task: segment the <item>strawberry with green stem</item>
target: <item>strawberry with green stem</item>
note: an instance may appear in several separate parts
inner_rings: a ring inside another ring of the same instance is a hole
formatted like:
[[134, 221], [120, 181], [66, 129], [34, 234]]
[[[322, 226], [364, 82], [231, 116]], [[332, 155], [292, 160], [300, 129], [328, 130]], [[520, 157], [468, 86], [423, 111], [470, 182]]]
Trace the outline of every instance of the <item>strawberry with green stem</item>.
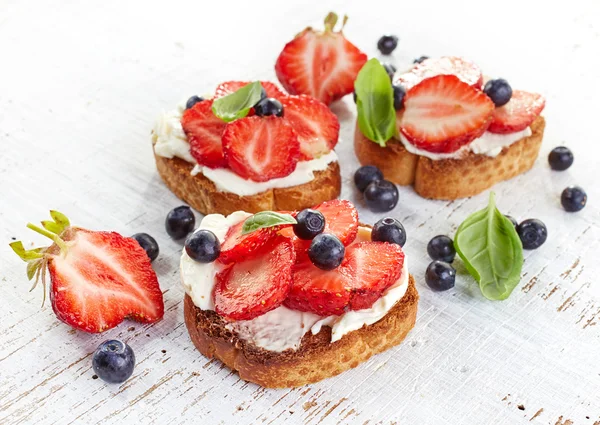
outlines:
[[134, 239], [125, 237], [115, 232], [93, 231], [72, 226], [66, 216], [56, 211], [50, 211], [52, 221], [42, 221], [42, 228], [30, 223], [26, 226], [54, 241], [50, 246], [26, 250], [19, 240], [9, 245], [21, 259], [27, 262], [27, 274], [29, 279], [34, 281], [32, 291], [41, 278], [44, 289], [44, 301], [46, 292], [46, 272], [50, 274], [50, 296], [53, 309], [58, 319], [75, 328], [88, 332], [102, 332], [116, 326], [127, 317], [143, 323], [153, 323], [161, 319], [164, 313], [164, 304], [157, 278], [146, 252]]

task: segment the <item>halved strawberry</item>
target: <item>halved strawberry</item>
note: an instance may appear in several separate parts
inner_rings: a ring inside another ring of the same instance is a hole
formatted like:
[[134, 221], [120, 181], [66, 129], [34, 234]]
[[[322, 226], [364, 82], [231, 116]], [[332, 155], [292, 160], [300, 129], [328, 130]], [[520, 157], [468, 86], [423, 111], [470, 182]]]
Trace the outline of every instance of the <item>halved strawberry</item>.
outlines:
[[293, 272], [293, 282], [288, 296], [284, 303], [287, 307], [295, 310], [312, 312], [321, 316], [338, 315], [343, 314], [346, 306], [348, 305], [350, 298], [350, 293], [347, 288], [349, 284], [346, 276], [340, 267], [330, 271], [323, 271], [312, 264], [307, 257], [304, 261], [298, 262], [294, 265]]
[[357, 243], [347, 247], [343, 264], [340, 266], [341, 272], [348, 276], [347, 287], [350, 292], [349, 308], [354, 311], [368, 308], [391, 286], [400, 278], [404, 261], [404, 253], [399, 245], [382, 242], [369, 242]]
[[293, 40], [286, 44], [278, 58], [275, 67], [277, 77], [286, 90], [291, 94], [304, 94], [309, 95], [321, 101], [327, 105], [353, 91], [354, 83], [358, 73], [367, 60], [367, 56], [346, 39], [341, 29], [337, 33], [333, 29], [337, 21], [337, 15], [330, 13], [325, 20], [325, 31], [317, 31], [309, 27], [296, 36]]
[[50, 296], [53, 310], [58, 318], [65, 323], [82, 331], [96, 333], [115, 327], [125, 319], [129, 318], [144, 323], [153, 323], [161, 319], [164, 313], [163, 296], [149, 258], [145, 251], [136, 240], [122, 236], [114, 232], [93, 231], [70, 226], [68, 219], [59, 213], [51, 211], [52, 218], [59, 217], [55, 222], [42, 222], [46, 230], [30, 224], [28, 227], [52, 239], [55, 243], [47, 248], [25, 251], [21, 242], [16, 242], [11, 245], [17, 254], [28, 263], [28, 275], [30, 279], [41, 276], [45, 291], [45, 272], [49, 270], [50, 280]]
[[295, 170], [299, 154], [299, 143], [295, 131], [284, 119], [273, 116], [263, 117], [254, 116], [240, 119], [227, 124], [222, 138], [224, 154], [229, 166], [235, 173], [244, 178], [259, 182], [287, 176]]
[[300, 96], [289, 96], [280, 100], [284, 108], [284, 119], [293, 127], [297, 134], [300, 147], [300, 156], [299, 160], [310, 160], [321, 156], [328, 153], [334, 148], [338, 141], [340, 125], [337, 118], [325, 104], [314, 98], [302, 95]]
[[404, 102], [404, 110], [399, 115], [399, 125], [401, 133], [416, 147], [433, 153], [449, 153], [457, 150], [483, 134], [489, 125], [494, 107], [493, 102], [481, 91], [469, 85], [453, 75], [439, 75], [422, 81], [407, 92]]
[[503, 134], [521, 131], [527, 128], [540, 114], [545, 106], [545, 99], [542, 95], [518, 90], [514, 90], [510, 100], [506, 105], [494, 109], [492, 116], [492, 120], [487, 130], [490, 132]]
[[324, 215], [326, 223], [323, 233], [329, 233], [337, 236], [346, 247], [355, 240], [358, 230], [358, 212], [351, 202], [337, 199], [324, 202], [313, 208], [319, 211]]
[[[251, 83], [248, 81], [228, 81], [220, 84], [216, 89], [215, 94], [215, 98], [219, 98], [232, 93], [236, 91], [246, 85]], [[272, 98], [280, 99], [287, 97], [287, 93], [286, 93], [275, 84], [271, 82], [265, 81], [260, 81], [261, 86], [263, 87], [267, 95], [267, 97]]]
[[441, 57], [427, 59], [416, 65], [409, 71], [400, 75], [395, 78], [395, 82], [400, 84], [407, 90], [408, 90], [425, 79], [439, 75], [455, 75], [462, 81], [480, 90], [483, 83], [483, 77], [480, 68], [474, 63], [459, 57]]
[[231, 263], [242, 260], [252, 255], [276, 236], [280, 227], [276, 227], [262, 228], [250, 233], [242, 235], [242, 229], [244, 222], [244, 221], [230, 227], [221, 246], [221, 252], [219, 256], [218, 261], [225, 264]]
[[225, 122], [213, 114], [212, 109], [213, 100], [206, 100], [197, 103], [191, 108], [185, 110], [182, 117], [181, 124], [190, 144], [190, 153], [199, 164], [212, 168], [226, 167], [227, 163], [223, 155], [222, 142], [222, 135], [226, 126]]
[[216, 275], [216, 285], [214, 291], [215, 312], [230, 320], [250, 320], [276, 308], [281, 305], [288, 295], [292, 282], [292, 267], [294, 263], [295, 255], [291, 242], [282, 235], [272, 241], [253, 257], [240, 260]]

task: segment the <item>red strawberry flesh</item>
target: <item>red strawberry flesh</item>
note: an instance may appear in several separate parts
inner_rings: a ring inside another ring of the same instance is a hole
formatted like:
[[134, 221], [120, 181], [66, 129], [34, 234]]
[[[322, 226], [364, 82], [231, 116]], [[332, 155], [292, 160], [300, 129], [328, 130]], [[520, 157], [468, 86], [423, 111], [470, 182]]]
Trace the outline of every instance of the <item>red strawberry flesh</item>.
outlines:
[[291, 241], [280, 235], [252, 257], [239, 261], [217, 274], [214, 294], [215, 312], [229, 320], [250, 320], [276, 308], [281, 305], [288, 295], [292, 282], [292, 266], [294, 262], [295, 256]]
[[410, 143], [418, 148], [435, 153], [449, 153], [454, 152], [482, 135], [486, 130], [490, 122], [494, 106], [493, 102], [482, 92], [461, 81], [458, 77], [451, 75], [439, 75], [422, 81], [407, 92], [404, 103], [404, 110], [399, 116], [400, 131]]
[[247, 234], [242, 234], [242, 229], [244, 222], [244, 221], [230, 227], [221, 246], [221, 252], [218, 261], [225, 264], [231, 263], [242, 260], [253, 255], [277, 235], [278, 227], [263, 228]]
[[156, 276], [146, 252], [134, 239], [125, 237], [113, 232], [96, 232], [78, 228], [71, 228], [60, 236], [70, 244], [67, 252], [51, 257], [48, 267], [52, 284], [50, 293], [53, 309], [59, 319], [77, 329], [89, 332], [102, 332], [116, 326], [127, 317], [143, 323], [152, 323], [162, 319], [164, 312], [163, 296]]
[[212, 113], [212, 100], [206, 100], [197, 103], [191, 108], [184, 111], [181, 122], [184, 131], [190, 144], [190, 153], [199, 164], [212, 168], [226, 167], [227, 163], [223, 155], [222, 142], [222, 134], [226, 127], [226, 123]]
[[297, 134], [300, 147], [300, 160], [310, 160], [321, 156], [328, 153], [334, 148], [338, 141], [340, 125], [337, 118], [325, 104], [312, 97], [306, 96], [290, 96], [281, 100], [284, 110], [284, 119], [293, 127]]
[[506, 105], [497, 108], [493, 111], [492, 118], [488, 131], [494, 133], [504, 134], [516, 132], [524, 130], [531, 125], [544, 109], [545, 101], [544, 97], [539, 94], [526, 92], [524, 91], [514, 90], [511, 99]]
[[338, 199], [324, 202], [313, 208], [319, 211], [324, 215], [326, 223], [323, 233], [329, 233], [337, 236], [346, 247], [355, 240], [358, 230], [358, 212], [349, 200], [336, 200]]

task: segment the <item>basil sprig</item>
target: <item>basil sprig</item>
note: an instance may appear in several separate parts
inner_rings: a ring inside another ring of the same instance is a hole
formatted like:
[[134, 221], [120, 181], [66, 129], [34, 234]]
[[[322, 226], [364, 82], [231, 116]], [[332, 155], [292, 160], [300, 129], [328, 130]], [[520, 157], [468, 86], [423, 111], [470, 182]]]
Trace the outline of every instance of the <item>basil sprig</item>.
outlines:
[[264, 211], [253, 215], [246, 219], [242, 227], [242, 235], [250, 233], [263, 228], [267, 228], [285, 224], [296, 224], [297, 222], [294, 217], [288, 214], [283, 214], [271, 211]]
[[242, 87], [236, 91], [223, 97], [214, 100], [212, 107], [213, 114], [226, 122], [230, 122], [244, 117], [248, 114], [250, 110], [261, 98], [262, 85], [257, 80], [256, 82], [250, 83]]
[[394, 108], [393, 89], [389, 76], [382, 64], [375, 58], [368, 61], [359, 72], [355, 84], [355, 89], [357, 100], [358, 126], [363, 135], [374, 142], [378, 143], [380, 146], [385, 147], [387, 142], [394, 134], [396, 130], [396, 112]]
[[495, 207], [495, 193], [491, 191], [488, 206], [483, 210], [473, 213], [459, 226], [454, 239], [455, 248], [470, 274], [479, 282], [480, 290], [485, 297], [491, 300], [505, 300], [519, 283], [523, 262], [523, 251], [522, 244], [513, 224]]

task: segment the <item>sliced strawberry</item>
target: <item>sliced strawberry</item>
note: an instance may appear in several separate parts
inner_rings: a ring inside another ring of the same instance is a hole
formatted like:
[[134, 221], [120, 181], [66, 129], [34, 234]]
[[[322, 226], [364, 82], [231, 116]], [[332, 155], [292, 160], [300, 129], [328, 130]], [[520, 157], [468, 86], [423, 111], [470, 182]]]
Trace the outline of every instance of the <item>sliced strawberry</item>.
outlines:
[[181, 121], [182, 126], [190, 144], [190, 153], [199, 164], [212, 168], [226, 167], [227, 163], [223, 155], [222, 142], [222, 134], [226, 127], [226, 123], [212, 113], [212, 100], [206, 100], [197, 103], [191, 108], [184, 111]]
[[277, 60], [275, 68], [278, 79], [287, 91], [291, 94], [304, 94], [309, 95], [321, 101], [327, 105], [347, 94], [352, 93], [355, 80], [359, 71], [367, 60], [367, 56], [345, 38], [341, 30], [337, 32], [333, 31], [337, 18], [336, 14], [329, 14], [325, 21], [325, 31], [320, 32], [309, 27], [296, 36], [293, 40], [287, 43]]
[[314, 208], [322, 213], [326, 219], [325, 228], [323, 233], [329, 233], [337, 236], [346, 247], [355, 240], [358, 230], [358, 212], [351, 202], [344, 200], [333, 200], [324, 202]]
[[273, 240], [259, 252], [256, 256], [238, 261], [229, 267], [217, 274], [214, 292], [215, 311], [222, 316], [230, 320], [250, 320], [276, 308], [281, 305], [288, 295], [292, 282], [292, 267], [294, 263], [295, 255], [291, 242], [287, 238], [280, 236]]
[[439, 75], [455, 75], [462, 81], [480, 90], [483, 83], [483, 77], [480, 68], [474, 63], [458, 57], [442, 57], [427, 59], [418, 64], [409, 71], [398, 76], [395, 81], [400, 84], [407, 90], [424, 80], [424, 79]]
[[312, 312], [321, 316], [338, 315], [343, 314], [345, 308], [348, 304], [350, 299], [350, 293], [347, 288], [349, 284], [345, 275], [340, 267], [330, 271], [323, 271], [312, 264], [308, 258], [303, 261], [299, 262], [294, 266], [293, 273], [293, 283], [289, 294], [283, 305], [295, 310]]
[[371, 307], [374, 302], [382, 296], [383, 292], [395, 283], [400, 277], [404, 261], [404, 253], [399, 245], [382, 242], [369, 242], [357, 243], [347, 247], [343, 264], [340, 266], [341, 272], [348, 276], [347, 283], [350, 294], [349, 309], [354, 310], [359, 310]]
[[[215, 98], [219, 98], [232, 93], [236, 91], [246, 85], [251, 83], [248, 81], [228, 81], [220, 84], [217, 88], [215, 92]], [[286, 93], [275, 84], [271, 82], [265, 81], [260, 81], [261, 85], [265, 90], [267, 97], [271, 98], [282, 99], [287, 97], [287, 93]]]
[[545, 107], [545, 99], [542, 95], [518, 90], [514, 90], [510, 100], [506, 105], [494, 109], [492, 116], [492, 121], [487, 130], [490, 132], [503, 134], [521, 131], [529, 127]]
[[494, 107], [493, 102], [482, 92], [463, 82], [457, 77], [453, 75], [439, 75], [424, 80], [409, 90], [405, 96], [404, 105], [404, 110], [399, 116], [400, 131], [410, 143], [421, 149], [436, 153], [449, 153], [457, 150], [483, 134], [489, 125]]
[[163, 296], [146, 252], [135, 239], [125, 237], [113, 232], [98, 232], [77, 228], [71, 228], [60, 236], [68, 245], [66, 252], [51, 256], [47, 263], [51, 281], [51, 289], [50, 293], [53, 309], [57, 317], [74, 328], [88, 332], [102, 332], [116, 326], [127, 317], [143, 323], [152, 323], [162, 319], [164, 312]]
[[259, 182], [287, 176], [295, 170], [299, 154], [299, 143], [295, 131], [284, 119], [273, 116], [263, 117], [254, 116], [239, 119], [227, 125], [222, 138], [225, 157], [229, 166], [235, 173], [244, 178]]
[[244, 221], [230, 227], [221, 246], [221, 252], [218, 261], [225, 264], [231, 263], [242, 260], [254, 254], [277, 235], [278, 227], [263, 228], [247, 234], [242, 235], [242, 229], [244, 222]]
[[312, 97], [303, 96], [290, 96], [280, 100], [284, 108], [284, 119], [293, 127], [297, 134], [300, 145], [300, 160], [310, 160], [321, 156], [328, 153], [334, 148], [338, 141], [340, 125], [337, 118], [325, 104]]

